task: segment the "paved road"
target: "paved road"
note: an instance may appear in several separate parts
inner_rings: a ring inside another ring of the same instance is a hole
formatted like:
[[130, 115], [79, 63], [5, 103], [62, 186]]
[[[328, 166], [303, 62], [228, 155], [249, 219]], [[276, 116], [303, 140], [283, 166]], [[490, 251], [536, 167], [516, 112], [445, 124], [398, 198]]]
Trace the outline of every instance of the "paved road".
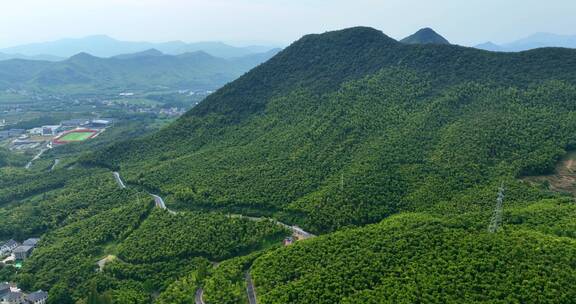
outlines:
[[126, 187], [120, 176], [121, 175], [117, 172], [113, 172], [114, 177], [116, 181], [120, 187], [120, 188], [125, 189]]
[[[176, 214], [177, 213], [173, 211], [168, 209], [165, 204], [164, 200], [160, 196], [153, 194], [149, 193], [153, 198], [155, 203], [155, 207], [166, 210], [172, 214]], [[127, 188], [122, 179], [119, 173], [120, 172], [113, 172], [113, 175], [116, 181], [120, 188], [124, 189]]]
[[195, 304], [204, 304], [203, 297], [203, 290], [202, 288], [198, 288], [195, 294]]
[[254, 286], [253, 281], [249, 272], [246, 272], [245, 276], [247, 287], [247, 291], [248, 299], [250, 304], [257, 304], [257, 302], [255, 290]]
[[60, 159], [55, 159], [53, 164], [50, 170], [51, 171], [53, 171], [59, 163], [60, 161]]
[[161, 209], [167, 209], [163, 200], [160, 196], [154, 194], [150, 194], [154, 199], [156, 206], [157, 207]]
[[29, 169], [34, 161], [40, 158], [44, 152], [48, 150], [49, 149], [42, 149], [38, 154], [34, 156], [34, 158], [27, 163], [25, 167], [25, 169]]
[[307, 232], [301, 228], [297, 226], [294, 225], [294, 226], [286, 224], [277, 220], [264, 217], [253, 217], [234, 214], [229, 217], [233, 217], [244, 218], [253, 221], [259, 221], [270, 220], [279, 225], [287, 229], [292, 231], [293, 235], [299, 239], [306, 239], [316, 237], [314, 234]]
[[149, 193], [153, 198], [157, 207], [161, 209], [167, 210], [170, 214], [176, 214], [176, 212], [171, 210], [166, 207], [164, 200], [160, 196], [153, 194]]

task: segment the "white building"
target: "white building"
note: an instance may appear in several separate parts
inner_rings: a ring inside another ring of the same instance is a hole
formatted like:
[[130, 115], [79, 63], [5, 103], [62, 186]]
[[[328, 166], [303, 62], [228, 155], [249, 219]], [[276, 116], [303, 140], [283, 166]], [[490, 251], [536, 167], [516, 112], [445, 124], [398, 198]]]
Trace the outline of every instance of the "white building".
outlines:
[[42, 135], [45, 136], [53, 136], [57, 135], [61, 128], [61, 125], [49, 125], [45, 126], [42, 126]]

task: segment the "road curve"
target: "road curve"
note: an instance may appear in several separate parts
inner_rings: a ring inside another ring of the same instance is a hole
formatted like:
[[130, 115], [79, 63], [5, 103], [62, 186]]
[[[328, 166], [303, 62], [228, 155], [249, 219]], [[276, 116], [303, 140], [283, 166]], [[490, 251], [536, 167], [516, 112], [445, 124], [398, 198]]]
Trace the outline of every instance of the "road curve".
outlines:
[[163, 200], [160, 196], [154, 194], [150, 194], [154, 199], [156, 207], [157, 207], [161, 209], [167, 209], [165, 204]]
[[270, 220], [274, 222], [274, 223], [287, 229], [291, 231], [292, 231], [293, 235], [299, 239], [306, 239], [315, 237], [317, 236], [311, 233], [310, 233], [295, 225], [289, 225], [274, 219], [263, 217], [253, 217], [236, 214], [229, 215], [229, 217], [231, 217], [244, 218], [253, 221], [259, 221]]
[[60, 159], [55, 159], [53, 164], [50, 170], [50, 171], [54, 171], [54, 170], [59, 163], [60, 161]]
[[30, 169], [30, 168], [34, 161], [40, 158], [44, 152], [45, 152], [49, 149], [41, 149], [38, 154], [34, 156], [32, 160], [31, 160], [25, 165], [25, 169]]
[[[149, 193], [147, 193], [153, 197], [155, 204], [156, 207], [162, 209], [166, 210], [170, 213], [172, 214], [176, 214], [177, 213], [167, 208], [163, 199], [159, 196], [154, 194]], [[127, 188], [120, 175], [119, 172], [115, 171], [114, 170], [113, 175], [117, 183], [120, 188], [125, 189]]]
[[203, 290], [202, 288], [198, 288], [196, 291], [195, 296], [195, 304], [204, 304], [203, 297]]
[[120, 188], [125, 189], [126, 187], [120, 176], [121, 175], [117, 172], [113, 172], [114, 177]]

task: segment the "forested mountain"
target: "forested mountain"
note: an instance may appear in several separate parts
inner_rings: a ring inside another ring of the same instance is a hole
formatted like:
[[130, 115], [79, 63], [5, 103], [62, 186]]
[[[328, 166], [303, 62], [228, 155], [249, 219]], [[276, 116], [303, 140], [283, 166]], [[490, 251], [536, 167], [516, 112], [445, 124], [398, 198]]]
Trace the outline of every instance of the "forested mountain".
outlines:
[[424, 28], [411, 35], [399, 41], [401, 42], [409, 44], [450, 44], [448, 40], [443, 37], [430, 28]]
[[85, 161], [123, 170], [129, 181], [166, 194], [182, 208], [201, 209], [242, 209], [262, 214], [273, 214], [301, 224], [317, 232], [330, 231], [347, 225], [372, 223], [398, 211], [429, 207], [442, 202], [452, 201], [460, 208], [481, 208], [492, 204], [496, 184], [505, 181], [511, 184], [516, 176], [549, 172], [556, 161], [574, 142], [574, 108], [576, 52], [564, 49], [547, 49], [515, 54], [499, 54], [451, 45], [408, 45], [400, 43], [371, 28], [354, 28], [341, 31], [306, 36], [270, 60], [211, 96], [174, 124], [149, 138], [118, 144], [94, 155]]
[[[266, 62], [214, 93], [174, 123], [152, 135], [114, 144], [84, 155], [54, 171], [24, 172], [9, 168], [0, 171], [0, 233], [0, 238], [24, 238], [43, 234], [40, 246], [18, 274], [0, 270], [0, 278], [15, 279], [26, 289], [49, 289], [53, 299], [71, 293], [74, 301], [110, 296], [114, 303], [190, 303], [201, 286], [205, 304], [246, 303], [246, 277], [252, 276], [259, 303], [569, 303], [574, 299], [576, 214], [573, 196], [552, 191], [546, 183], [529, 182], [522, 177], [553, 173], [558, 160], [576, 147], [576, 50], [550, 48], [518, 53], [496, 53], [446, 44], [410, 44], [399, 42], [372, 28], [359, 27], [305, 36]], [[230, 214], [274, 218], [320, 235], [286, 247], [277, 244], [288, 233], [275, 222]], [[152, 51], [112, 60], [156, 60], [165, 56]], [[171, 211], [153, 209], [149, 192], [162, 195]], [[67, 62], [75, 66], [104, 60], [81, 54]], [[128, 188], [118, 187], [110, 171], [119, 171]], [[496, 203], [497, 196], [504, 197], [502, 210]], [[101, 270], [95, 263], [110, 258]]]
[[80, 53], [64, 61], [55, 62], [17, 60], [0, 61], [0, 90], [9, 88], [65, 92], [89, 92], [97, 90], [138, 90], [165, 87], [173, 89], [215, 89], [238, 77], [260, 63], [265, 61], [275, 54], [277, 50], [263, 53], [228, 59], [214, 57], [204, 52], [185, 53], [180, 55], [165, 55], [155, 49], [138, 53], [121, 55], [111, 58], [99, 58], [86, 53]]

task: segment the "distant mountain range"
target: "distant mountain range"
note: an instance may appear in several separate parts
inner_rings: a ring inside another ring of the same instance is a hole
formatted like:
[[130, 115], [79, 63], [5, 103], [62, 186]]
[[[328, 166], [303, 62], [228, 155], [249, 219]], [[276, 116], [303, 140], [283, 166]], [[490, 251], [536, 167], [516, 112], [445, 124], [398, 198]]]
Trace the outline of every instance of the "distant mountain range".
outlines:
[[35, 43], [0, 49], [0, 60], [20, 58], [18, 59], [35, 59], [55, 61], [70, 57], [76, 54], [84, 52], [99, 57], [111, 57], [123, 54], [140, 52], [151, 49], [155, 49], [170, 55], [178, 55], [186, 53], [201, 51], [216, 57], [226, 58], [230, 58], [246, 56], [251, 54], [267, 52], [274, 48], [269, 46], [258, 46], [236, 47], [220, 42], [204, 42], [188, 43], [180, 41], [174, 41], [161, 43], [143, 42], [120, 41], [104, 35], [98, 35], [81, 38], [72, 38], [40, 43]]
[[560, 35], [549, 33], [537, 33], [527, 37], [508, 43], [500, 45], [490, 42], [483, 43], [475, 46], [475, 48], [492, 51], [511, 52], [516, 52], [545, 47], [553, 47], [576, 48], [576, 35]]
[[61, 57], [48, 55], [36, 55], [30, 56], [19, 54], [10, 54], [0, 53], [0, 61], [14, 59], [34, 60], [51, 61], [60, 61], [66, 59]]
[[259, 64], [274, 56], [280, 50], [276, 50], [233, 58], [219, 58], [202, 51], [173, 55], [167, 55], [155, 49], [149, 49], [142, 52], [115, 56], [110, 58], [97, 57], [87, 53], [79, 53], [65, 60], [57, 62], [15, 59], [0, 61], [0, 90], [9, 88], [50, 91], [65, 93], [87, 93], [104, 90], [116, 91], [121, 90], [176, 89], [216, 89], [235, 79]]

